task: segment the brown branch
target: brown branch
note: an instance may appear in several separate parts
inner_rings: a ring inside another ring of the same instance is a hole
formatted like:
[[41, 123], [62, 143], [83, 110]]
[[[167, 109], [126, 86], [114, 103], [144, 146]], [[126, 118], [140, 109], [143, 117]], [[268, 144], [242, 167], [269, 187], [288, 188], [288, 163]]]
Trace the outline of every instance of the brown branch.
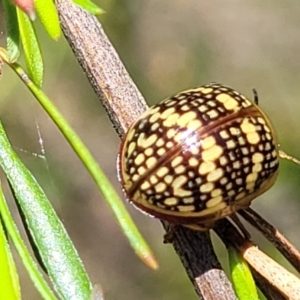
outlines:
[[257, 272], [252, 268], [250, 267], [253, 277], [257, 286], [264, 295], [265, 296], [267, 300], [286, 300], [286, 298], [282, 296], [278, 290], [277, 291], [276, 287], [271, 286], [270, 283]]
[[[214, 230], [226, 245], [234, 245], [236, 249], [238, 249], [241, 254], [255, 272], [255, 277], [257, 285], [263, 288], [266, 296], [270, 299], [279, 292], [285, 299], [298, 299], [300, 294], [300, 279], [290, 272], [285, 269], [272, 259], [265, 254], [247, 238], [241, 235], [239, 231], [226, 219], [218, 220], [215, 225]], [[275, 298], [276, 299], [280, 299], [281, 297]]]
[[[119, 136], [122, 137], [130, 125], [141, 113], [147, 109], [147, 105], [142, 96], [128, 74], [117, 54], [104, 32], [100, 24], [97, 19], [74, 5], [68, 0], [56, 0], [56, 4], [59, 12], [60, 20], [64, 34], [70, 45], [79, 63], [83, 69], [92, 86], [105, 108]], [[208, 234], [196, 232], [180, 227], [174, 235], [174, 248], [178, 254], [193, 284], [201, 299], [229, 299], [236, 299], [230, 283], [220, 265], [216, 257]]]
[[300, 273], [300, 253], [278, 230], [260, 216], [260, 215], [250, 208], [244, 209], [246, 210], [239, 211], [239, 214], [253, 226], [263, 234], [293, 266]]

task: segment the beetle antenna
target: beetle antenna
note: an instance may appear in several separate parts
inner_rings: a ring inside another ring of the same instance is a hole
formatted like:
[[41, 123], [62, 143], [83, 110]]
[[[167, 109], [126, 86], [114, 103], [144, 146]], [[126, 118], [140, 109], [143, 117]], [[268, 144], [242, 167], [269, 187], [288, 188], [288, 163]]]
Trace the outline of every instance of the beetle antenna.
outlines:
[[254, 102], [257, 106], [259, 103], [259, 101], [258, 94], [255, 88], [252, 89], [252, 90], [254, 98]]

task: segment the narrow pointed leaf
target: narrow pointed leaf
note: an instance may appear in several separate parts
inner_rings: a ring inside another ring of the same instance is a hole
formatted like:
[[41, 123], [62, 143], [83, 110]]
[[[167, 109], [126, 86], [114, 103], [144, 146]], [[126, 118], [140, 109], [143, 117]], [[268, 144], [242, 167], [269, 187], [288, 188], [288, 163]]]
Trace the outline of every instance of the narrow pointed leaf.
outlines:
[[30, 254], [27, 248], [20, 235], [16, 225], [14, 222], [7, 205], [1, 186], [0, 187], [0, 212], [3, 222], [12, 241], [13, 242], [18, 253], [21, 258], [24, 265], [29, 274], [29, 275], [33, 282], [35, 286], [41, 295], [42, 298], [46, 300], [55, 300], [57, 299], [54, 295], [48, 284], [43, 277], [36, 264]]
[[23, 226], [25, 230], [28, 240], [34, 254], [36, 260], [45, 273], [48, 274], [48, 272], [43, 262], [37, 246], [35, 243], [34, 238], [34, 237], [31, 232], [27, 225], [26, 218], [20, 206], [19, 202], [18, 202], [14, 193], [14, 191], [10, 184], [9, 184], [11, 192], [15, 200]]
[[2, 2], [3, 4], [5, 21], [6, 25], [7, 35], [7, 50], [10, 62], [15, 62], [19, 58], [20, 52], [19, 45], [20, 41], [19, 32], [18, 21], [17, 17], [16, 8], [12, 3], [11, 0], [3, 0]]
[[234, 289], [239, 299], [244, 300], [259, 300], [254, 280], [252, 274], [248, 265], [239, 252], [233, 247], [229, 247], [228, 251], [230, 268]]
[[58, 40], [61, 35], [61, 32], [59, 20], [57, 11], [53, 0], [35, 0], [35, 5], [37, 14], [39, 17], [44, 27], [51, 38], [55, 40]]
[[57, 216], [43, 191], [35, 179], [18, 157], [11, 147], [5, 133], [3, 126], [0, 121], [0, 164], [6, 175], [14, 191], [15, 195], [26, 218], [28, 226], [31, 232], [46, 267], [49, 273], [50, 278], [53, 283], [56, 290], [62, 299], [89, 299], [91, 294], [91, 284], [77, 253], [62, 224]]
[[1, 268], [0, 277], [0, 299], [18, 300], [21, 299], [20, 294], [20, 287], [15, 265], [13, 259], [7, 239], [1, 223], [0, 221], [0, 264]]
[[102, 14], [106, 12], [91, 1], [89, 0], [73, 0], [73, 2], [77, 5], [81, 7], [85, 10], [94, 15]]
[[[140, 233], [129, 214], [112, 185], [105, 175], [96, 161], [80, 138], [68, 123], [63, 116], [49, 99], [28, 77], [22, 68], [16, 63], [8, 65], [14, 70], [29, 89], [55, 123], [64, 136], [87, 169], [95, 181], [99, 189], [112, 210], [124, 233], [127, 237], [131, 245], [137, 254], [151, 269], [158, 269], [158, 264], [150, 248]], [[5, 51], [0, 49], [0, 54], [5, 62], [7, 63]]]
[[19, 25], [20, 35], [23, 48], [24, 52], [25, 60], [27, 68], [29, 75], [36, 85], [40, 87], [42, 86], [43, 78], [43, 65], [42, 56], [40, 48], [32, 22], [31, 22], [26, 14], [17, 7], [17, 14]]

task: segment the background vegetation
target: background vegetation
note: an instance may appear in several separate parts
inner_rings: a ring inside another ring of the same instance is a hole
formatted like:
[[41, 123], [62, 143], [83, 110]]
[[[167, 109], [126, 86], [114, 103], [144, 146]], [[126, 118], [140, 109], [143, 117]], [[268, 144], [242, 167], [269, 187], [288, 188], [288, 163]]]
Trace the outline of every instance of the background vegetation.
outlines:
[[[108, 12], [99, 18], [126, 66], [147, 100], [152, 104], [181, 90], [213, 81], [231, 86], [252, 99], [252, 88], [256, 88], [259, 94], [261, 107], [268, 114], [276, 129], [279, 141], [283, 149], [299, 158], [300, 98], [300, 34], [300, 7], [297, 1], [264, 1], [250, 0], [225, 2], [221, 0], [201, 1], [197, 0], [149, 1], [128, 0], [116, 1], [94, 1]], [[160, 270], [156, 272], [147, 269], [134, 254], [113, 218], [111, 213], [88, 174], [53, 124], [14, 74], [6, 66], [0, 84], [0, 116], [15, 148], [33, 172], [48, 194], [65, 225], [79, 252], [93, 283], [101, 283], [106, 299], [141, 299], [146, 300], [161, 299], [166, 300], [197, 299], [185, 273], [171, 247], [162, 244], [163, 231], [159, 222], [141, 214], [129, 205], [128, 206], [138, 225], [151, 244], [160, 264]], [[43, 51], [45, 56], [45, 78], [44, 89], [64, 114], [89, 147], [117, 188], [115, 164], [119, 141], [105, 113], [64, 40], [54, 44], [41, 29]], [[279, 178], [271, 190], [254, 201], [253, 207], [286, 235], [300, 249], [299, 229], [300, 219], [299, 188], [300, 168], [288, 162], [282, 162]], [[21, 281], [24, 299], [40, 299], [20, 264]], [[0, 44], [5, 46], [5, 31], [1, 8], [0, 23]], [[41, 150], [37, 128], [38, 123], [45, 148], [45, 159]], [[220, 256], [226, 261], [224, 249], [215, 238]], [[267, 251], [271, 249], [270, 245], [262, 241], [260, 245]], [[271, 252], [272, 257], [277, 257], [276, 252]], [[15, 210], [13, 201], [10, 206]]]

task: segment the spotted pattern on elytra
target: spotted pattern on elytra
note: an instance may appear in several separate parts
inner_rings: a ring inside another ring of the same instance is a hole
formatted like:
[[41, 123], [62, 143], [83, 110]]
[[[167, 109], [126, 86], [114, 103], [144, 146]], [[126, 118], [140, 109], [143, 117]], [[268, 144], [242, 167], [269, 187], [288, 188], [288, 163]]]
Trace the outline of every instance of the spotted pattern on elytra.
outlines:
[[153, 216], [176, 223], [203, 223], [216, 220], [229, 215], [239, 209], [248, 207], [253, 199], [271, 187], [275, 181], [278, 169], [278, 156], [277, 143], [274, 131], [268, 119], [258, 106], [236, 91], [223, 85], [213, 83], [184, 91], [164, 100], [147, 111], [131, 126], [121, 146], [119, 155], [118, 172], [123, 189], [129, 201], [141, 210]]

